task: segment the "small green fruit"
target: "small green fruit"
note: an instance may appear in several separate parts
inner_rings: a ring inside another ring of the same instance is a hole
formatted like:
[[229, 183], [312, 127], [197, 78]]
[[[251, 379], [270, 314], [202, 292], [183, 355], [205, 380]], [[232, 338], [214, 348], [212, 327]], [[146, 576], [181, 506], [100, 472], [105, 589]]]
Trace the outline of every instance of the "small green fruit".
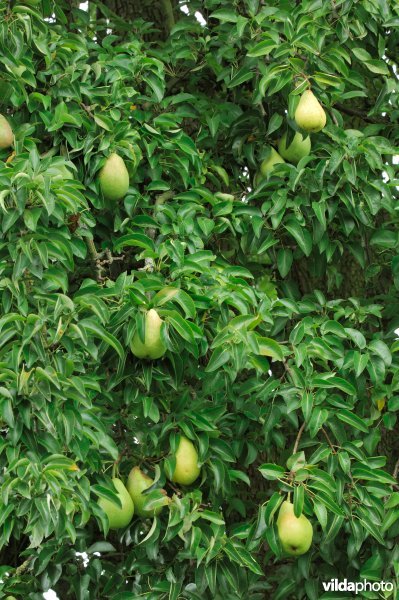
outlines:
[[98, 503], [108, 517], [110, 529], [117, 529], [126, 527], [130, 522], [134, 513], [134, 504], [125, 486], [121, 480], [117, 478], [113, 478], [112, 480], [122, 505], [121, 507], [107, 499], [100, 498]]
[[269, 156], [264, 160], [262, 162], [260, 166], [260, 172], [262, 177], [268, 177], [273, 170], [275, 165], [278, 164], [285, 163], [285, 160], [279, 155], [275, 149], [271, 147]]
[[197, 479], [200, 473], [200, 468], [198, 465], [198, 454], [192, 442], [182, 435], [175, 455], [176, 461], [175, 469], [171, 480], [182, 485], [190, 485]]
[[11, 146], [14, 138], [12, 128], [7, 120], [4, 116], [0, 114], [0, 149], [4, 149]]
[[[143, 508], [146, 501], [146, 496], [142, 493], [153, 484], [153, 479], [141, 471], [139, 467], [133, 467], [129, 474], [127, 484], [127, 489], [133, 501], [135, 509], [135, 514], [142, 517], [151, 517], [158, 514], [162, 511], [163, 507], [162, 505], [154, 509], [150, 510]], [[164, 505], [168, 504], [169, 500], [166, 494], [165, 490], [160, 490], [165, 496], [165, 500]]]
[[124, 161], [120, 156], [113, 152], [108, 158], [101, 170], [99, 176], [100, 188], [105, 199], [111, 201], [116, 201], [122, 199], [127, 193], [129, 186], [129, 175]]
[[145, 335], [144, 344], [141, 340], [137, 331], [135, 333], [130, 346], [133, 354], [140, 359], [157, 359], [163, 356], [166, 352], [166, 348], [162, 341], [160, 332], [162, 323], [163, 322], [156, 310], [150, 308], [145, 317]]
[[288, 554], [292, 556], [299, 556], [306, 553], [309, 549], [312, 543], [313, 531], [312, 525], [305, 515], [301, 514], [299, 518], [294, 515], [294, 507], [292, 503], [288, 501], [284, 501], [281, 506], [277, 520], [278, 533], [283, 550]]
[[8, 596], [4, 599], [7, 600], [15, 600], [17, 599], [13, 596]]
[[303, 137], [301, 133], [296, 132], [293, 139], [288, 147], [286, 146], [287, 136], [286, 132], [279, 141], [278, 145], [278, 149], [281, 156], [288, 161], [295, 164], [299, 162], [299, 160], [305, 156], [309, 155], [311, 148], [311, 143], [310, 136]]
[[323, 129], [326, 124], [326, 113], [317, 99], [311, 90], [306, 90], [301, 97], [295, 113], [295, 120], [298, 126], [305, 131], [310, 132], [317, 132]]

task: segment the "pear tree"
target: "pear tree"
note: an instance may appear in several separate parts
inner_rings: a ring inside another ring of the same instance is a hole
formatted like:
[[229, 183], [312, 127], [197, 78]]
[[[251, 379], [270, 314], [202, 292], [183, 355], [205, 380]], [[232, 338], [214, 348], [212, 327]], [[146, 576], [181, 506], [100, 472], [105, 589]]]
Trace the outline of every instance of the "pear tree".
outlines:
[[0, 6], [0, 598], [40, 600], [44, 597], [127, 600], [321, 599], [330, 580], [385, 582], [393, 589], [368, 594], [394, 600], [398, 589], [399, 523], [399, 342], [398, 77], [399, 15], [397, 1], [231, 0], [87, 0], [11, 0]]

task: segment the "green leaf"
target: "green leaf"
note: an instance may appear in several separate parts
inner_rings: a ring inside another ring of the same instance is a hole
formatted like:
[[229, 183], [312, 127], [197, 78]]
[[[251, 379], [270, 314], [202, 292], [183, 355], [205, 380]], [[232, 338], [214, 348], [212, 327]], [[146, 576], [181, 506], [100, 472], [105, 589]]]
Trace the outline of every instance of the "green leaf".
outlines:
[[293, 261], [293, 254], [291, 250], [289, 249], [280, 248], [277, 254], [277, 266], [280, 274], [282, 278], [285, 278], [288, 274], [290, 272]]
[[228, 539], [223, 547], [223, 550], [228, 556], [232, 561], [237, 563], [241, 566], [247, 568], [254, 573], [258, 575], [263, 575], [263, 572], [251, 553], [246, 550], [242, 545], [235, 541], [233, 542]]
[[304, 228], [296, 221], [292, 219], [288, 219], [284, 224], [285, 227], [296, 241], [298, 245], [306, 256], [309, 256], [312, 250], [312, 238], [309, 232]]
[[364, 432], [368, 434], [368, 427], [364, 420], [357, 415], [353, 413], [346, 409], [342, 409], [337, 410], [336, 415], [340, 420], [354, 428]]
[[236, 23], [238, 19], [238, 15], [237, 14], [233, 9], [224, 8], [216, 10], [209, 15], [209, 19], [217, 19], [223, 22], [225, 22]]
[[252, 57], [258, 57], [268, 55], [273, 49], [277, 47], [277, 45], [272, 39], [268, 39], [257, 43], [248, 50], [247, 56]]
[[259, 354], [262, 356], [268, 356], [280, 361], [284, 360], [284, 352], [282, 346], [275, 341], [269, 338], [257, 336], [256, 338], [259, 348]]
[[285, 474], [284, 468], [279, 465], [274, 464], [270, 463], [265, 463], [258, 468], [260, 472], [265, 479], [271, 479], [269, 480], [279, 479], [283, 478]]
[[82, 327], [87, 331], [93, 334], [94, 336], [99, 338], [109, 346], [110, 346], [116, 351], [122, 361], [124, 359], [125, 353], [123, 348], [121, 344], [113, 335], [108, 332], [102, 327], [92, 319], [84, 319], [79, 322], [80, 327]]

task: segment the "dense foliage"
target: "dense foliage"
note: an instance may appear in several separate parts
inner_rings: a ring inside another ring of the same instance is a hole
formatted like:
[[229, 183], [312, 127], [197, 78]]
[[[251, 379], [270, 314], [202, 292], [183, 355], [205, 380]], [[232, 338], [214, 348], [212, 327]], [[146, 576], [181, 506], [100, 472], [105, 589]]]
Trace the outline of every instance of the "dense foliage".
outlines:
[[[87, 11], [49, 0], [17, 0], [0, 4], [0, 113], [6, 116], [15, 134], [14, 148], [0, 150], [0, 556], [0, 594], [34, 600], [52, 587], [61, 599], [291, 599], [347, 597], [323, 592], [322, 581], [339, 578], [395, 581], [399, 574], [399, 493], [398, 480], [399, 343], [394, 332], [399, 326], [399, 203], [394, 158], [399, 152], [397, 50], [399, 39], [399, 8], [395, 0], [271, 0], [189, 0], [173, 26], [166, 41], [156, 39], [156, 28], [140, 19], [128, 24], [103, 3], [91, 1]], [[132, 466], [140, 465], [172, 499], [153, 520], [135, 516], [127, 528], [111, 532], [98, 498], [113, 499], [111, 476], [125, 480]], [[296, 164], [279, 164], [268, 177], [254, 179], [262, 162], [285, 131], [293, 139], [295, 110], [302, 92], [310, 87], [327, 112], [327, 126], [311, 137], [312, 151]], [[314, 526], [311, 550], [299, 558], [286, 558], [277, 537], [276, 512], [289, 491], [298, 515], [303, 511]], [[165, 323], [161, 331], [166, 355], [154, 361], [135, 358], [129, 347], [136, 331], [143, 331], [145, 310], [155, 308]], [[115, 152], [124, 159], [130, 178], [129, 192], [119, 203], [104, 200], [97, 177], [108, 156]], [[169, 481], [180, 434], [192, 440], [199, 453], [201, 476], [188, 488]]]

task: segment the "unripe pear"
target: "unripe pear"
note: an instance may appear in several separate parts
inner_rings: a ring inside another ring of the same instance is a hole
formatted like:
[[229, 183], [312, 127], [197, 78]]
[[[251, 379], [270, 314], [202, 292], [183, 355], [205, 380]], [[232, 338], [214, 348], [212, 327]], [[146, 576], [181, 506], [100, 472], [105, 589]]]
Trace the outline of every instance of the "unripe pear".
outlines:
[[197, 479], [200, 473], [200, 468], [198, 465], [198, 454], [196, 448], [190, 440], [183, 436], [182, 435], [175, 455], [176, 461], [175, 469], [172, 477], [172, 481], [183, 485], [190, 485]]
[[162, 320], [155, 309], [151, 309], [146, 313], [145, 320], [145, 329], [144, 344], [141, 340], [137, 331], [135, 333], [130, 345], [132, 353], [137, 357], [141, 359], [157, 359], [163, 356], [166, 351], [166, 347], [162, 341], [160, 332], [162, 323]]
[[119, 200], [125, 196], [129, 187], [129, 175], [124, 161], [117, 153], [112, 153], [108, 158], [101, 170], [99, 176], [100, 187], [103, 195], [106, 200], [113, 201]]
[[10, 147], [13, 142], [13, 137], [14, 139], [12, 128], [7, 120], [4, 116], [0, 114], [0, 149], [4, 149]]
[[[146, 496], [142, 493], [153, 485], [153, 480], [149, 476], [142, 472], [138, 466], [132, 468], [129, 474], [127, 484], [127, 489], [133, 501], [135, 509], [135, 514], [142, 517], [151, 517], [160, 513], [164, 506], [158, 506], [154, 509], [151, 510], [143, 508], [146, 501]], [[164, 505], [168, 504], [169, 500], [166, 494], [165, 490], [160, 490], [165, 496], [165, 500]]]
[[285, 163], [285, 161], [277, 152], [273, 147], [271, 147], [269, 156], [264, 160], [262, 162], [260, 166], [260, 172], [263, 177], [267, 177], [273, 170], [275, 165], [278, 164]]
[[281, 506], [277, 520], [278, 533], [283, 550], [288, 554], [292, 556], [299, 556], [306, 553], [309, 549], [312, 543], [313, 531], [312, 525], [305, 515], [301, 514], [299, 518], [294, 515], [294, 505], [288, 501], [284, 501]]
[[100, 498], [98, 503], [99, 505], [107, 515], [110, 529], [117, 529], [126, 527], [130, 522], [134, 513], [134, 505], [131, 497], [122, 481], [118, 478], [113, 478], [112, 480], [122, 505], [121, 507], [107, 499]]
[[326, 124], [326, 113], [317, 99], [311, 90], [305, 90], [301, 97], [295, 112], [295, 120], [298, 126], [305, 131], [310, 132], [317, 132], [323, 129]]
[[311, 148], [311, 143], [310, 136], [303, 137], [301, 133], [296, 132], [291, 142], [288, 147], [286, 146], [287, 138], [287, 133], [284, 133], [278, 144], [278, 149], [281, 156], [288, 161], [297, 164], [299, 160], [305, 156], [309, 155]]

